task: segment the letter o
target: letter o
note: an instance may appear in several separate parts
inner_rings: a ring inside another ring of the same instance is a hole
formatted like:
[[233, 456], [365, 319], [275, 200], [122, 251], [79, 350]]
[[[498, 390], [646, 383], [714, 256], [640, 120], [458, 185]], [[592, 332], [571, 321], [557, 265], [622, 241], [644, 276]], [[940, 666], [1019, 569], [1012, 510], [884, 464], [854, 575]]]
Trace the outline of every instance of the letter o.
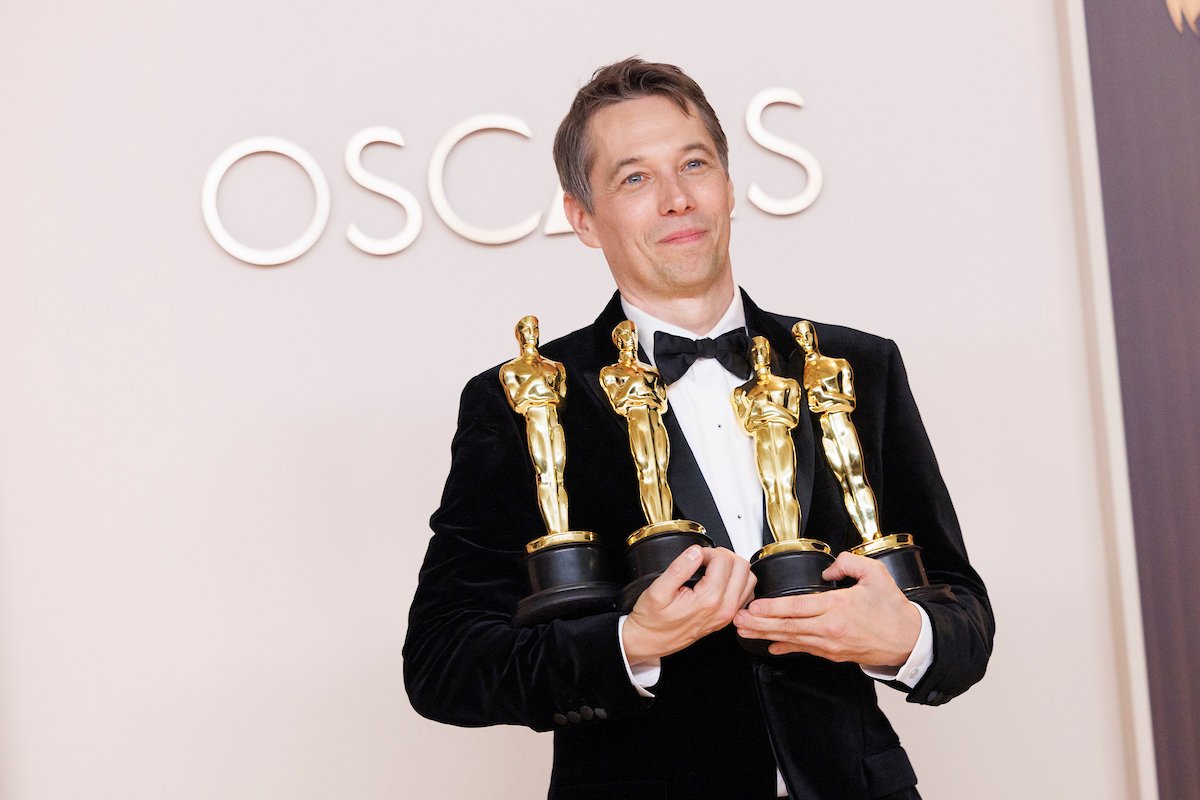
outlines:
[[[259, 266], [275, 266], [294, 260], [308, 251], [323, 233], [329, 218], [331, 203], [329, 185], [317, 162], [307, 151], [290, 141], [282, 138], [264, 136], [245, 139], [233, 145], [220, 154], [210, 167], [204, 181], [201, 200], [203, 216], [207, 229], [222, 249], [239, 260]], [[217, 193], [221, 181], [233, 164], [247, 156], [263, 152], [275, 153], [291, 159], [305, 171], [313, 187], [316, 201], [312, 220], [300, 237], [283, 247], [267, 250], [249, 247], [236, 240], [223, 225], [217, 207]]]

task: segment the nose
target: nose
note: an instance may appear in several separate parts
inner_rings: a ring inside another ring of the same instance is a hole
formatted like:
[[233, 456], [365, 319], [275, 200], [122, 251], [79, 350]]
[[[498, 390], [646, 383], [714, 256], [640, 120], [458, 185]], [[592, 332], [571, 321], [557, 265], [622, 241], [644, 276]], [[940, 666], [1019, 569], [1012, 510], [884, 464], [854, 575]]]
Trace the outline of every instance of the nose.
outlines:
[[680, 176], [673, 175], [660, 180], [659, 184], [660, 194], [660, 213], [664, 215], [675, 215], [689, 212], [694, 207], [694, 201], [686, 185]]

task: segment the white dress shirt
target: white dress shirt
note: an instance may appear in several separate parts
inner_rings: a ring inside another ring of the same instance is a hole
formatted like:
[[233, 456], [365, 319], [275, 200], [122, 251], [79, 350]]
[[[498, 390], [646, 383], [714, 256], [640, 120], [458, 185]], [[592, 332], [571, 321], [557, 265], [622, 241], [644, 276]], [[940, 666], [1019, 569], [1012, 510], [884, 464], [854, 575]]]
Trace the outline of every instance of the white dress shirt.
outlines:
[[[735, 419], [730, 398], [733, 390], [745, 380], [730, 373], [714, 358], [700, 358], [676, 381], [668, 386], [668, 412], [673, 414], [692, 451], [737, 554], [748, 560], [764, 545], [763, 493], [757, 472], [753, 442]], [[626, 317], [636, 324], [639, 342], [651, 365], [655, 365], [653, 346], [656, 331], [692, 338], [713, 338], [746, 326], [741, 292], [735, 290], [731, 303], [717, 324], [708, 332], [700, 336], [652, 316], [620, 298]], [[861, 667], [868, 676], [882, 680], [897, 680], [911, 688], [917, 684], [932, 662], [932, 631], [927, 613], [917, 604], [921, 617], [921, 630], [910, 657], [903, 666], [895, 670]], [[654, 697], [648, 689], [658, 682], [661, 671], [659, 658], [634, 664], [625, 661], [630, 680], [641, 696]], [[620, 618], [618, 633], [624, 658], [623, 631], [626, 616]], [[786, 787], [778, 776], [779, 796], [787, 796]]]

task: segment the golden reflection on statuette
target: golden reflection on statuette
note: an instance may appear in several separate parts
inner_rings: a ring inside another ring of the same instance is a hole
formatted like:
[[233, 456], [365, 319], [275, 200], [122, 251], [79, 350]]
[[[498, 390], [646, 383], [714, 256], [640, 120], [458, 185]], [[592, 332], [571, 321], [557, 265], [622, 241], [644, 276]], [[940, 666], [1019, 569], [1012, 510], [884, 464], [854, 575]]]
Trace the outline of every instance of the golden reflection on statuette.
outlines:
[[819, 350], [816, 332], [811, 322], [803, 320], [793, 326], [792, 333], [804, 356], [803, 386], [807, 393], [810, 411], [818, 415], [822, 433], [822, 442], [827, 461], [841, 486], [845, 506], [864, 543], [881, 538], [876, 499], [866, 479], [860, 441], [850, 415], [855, 407], [855, 393], [852, 368], [846, 359], [824, 356]]
[[524, 316], [516, 325], [515, 332], [520, 348], [519, 356], [501, 367], [499, 377], [511, 407], [525, 419], [527, 444], [535, 471], [538, 503], [548, 534], [553, 535], [568, 532], [568, 501], [563, 481], [566, 452], [564, 433], [558, 418], [558, 407], [566, 395], [566, 373], [562, 364], [541, 356], [538, 350], [539, 337], [538, 320], [533, 316]]
[[795, 493], [796, 455], [790, 432], [798, 424], [802, 389], [795, 379], [773, 375], [770, 367], [771, 353], [770, 344], [765, 337], [754, 336], [751, 353], [755, 375], [746, 383], [734, 390], [731, 399], [736, 417], [745, 431], [754, 438], [756, 459], [760, 480], [766, 496], [768, 526], [776, 542], [800, 539], [801, 510]]
[[637, 471], [641, 504], [646, 520], [651, 524], [672, 520], [673, 498], [667, 480], [670, 449], [668, 435], [661, 417], [668, 409], [666, 388], [658, 372], [650, 365], [637, 359], [638, 337], [635, 324], [626, 319], [612, 330], [612, 340], [619, 350], [618, 362], [600, 370], [600, 383], [616, 413], [627, 419], [630, 448]]

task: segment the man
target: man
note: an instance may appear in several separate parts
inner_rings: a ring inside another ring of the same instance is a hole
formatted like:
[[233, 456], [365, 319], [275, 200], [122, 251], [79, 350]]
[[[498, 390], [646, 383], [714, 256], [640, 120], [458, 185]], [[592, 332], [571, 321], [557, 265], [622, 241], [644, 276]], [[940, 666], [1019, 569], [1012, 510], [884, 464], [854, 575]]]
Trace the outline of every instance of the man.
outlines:
[[[939, 705], [981, 678], [991, 649], [993, 621], [984, 586], [967, 561], [957, 520], [912, 398], [898, 352], [890, 341], [837, 326], [817, 325], [824, 348], [854, 364], [858, 399], [855, 416], [867, 466], [890, 527], [917, 535], [934, 589], [910, 603], [878, 562], [843, 552], [824, 577], [854, 585], [817, 595], [753, 601], [747, 557], [765, 544], [762, 499], [751, 440], [736, 427], [729, 395], [750, 376], [722, 344], [748, 352], [746, 334], [764, 336], [778, 355], [796, 351], [788, 328], [798, 320], [764, 312], [735, 288], [728, 248], [733, 199], [724, 133], [698, 85], [676, 68], [632, 59], [600, 69], [580, 92], [558, 132], [554, 148], [569, 221], [584, 244], [602, 249], [619, 291], [593, 325], [541, 347], [545, 356], [565, 364], [569, 392], [560, 416], [572, 457], [565, 479], [575, 525], [596, 532], [618, 561], [625, 534], [641, 526], [638, 482], [625, 431], [599, 385], [600, 370], [615, 358], [609, 332], [623, 319], [632, 319], [669, 387], [670, 480], [678, 517], [701, 521], [718, 547], [688, 549], [645, 591], [626, 618], [614, 612], [517, 629], [509, 621], [524, 592], [523, 545], [541, 527], [521, 422], [511, 411], [491, 368], [471, 381], [464, 391], [447, 482], [410, 616], [405, 652], [405, 682], [415, 709], [431, 718], [459, 725], [517, 724], [555, 732], [550, 798], [709, 798], [827, 800], [850, 798], [917, 798], [915, 774], [875, 698], [873, 676], [905, 691], [913, 702]], [[806, 530], [839, 552], [858, 542], [837, 483], [814, 444], [814, 418], [803, 403], [793, 437], [797, 458], [796, 488]], [[754, 657], [737, 645], [736, 635], [773, 640], [767, 657]], [[679, 350], [701, 356], [678, 375]], [[702, 564], [705, 576], [690, 590], [683, 585]], [[794, 367], [779, 363], [776, 373], [798, 380]]]

